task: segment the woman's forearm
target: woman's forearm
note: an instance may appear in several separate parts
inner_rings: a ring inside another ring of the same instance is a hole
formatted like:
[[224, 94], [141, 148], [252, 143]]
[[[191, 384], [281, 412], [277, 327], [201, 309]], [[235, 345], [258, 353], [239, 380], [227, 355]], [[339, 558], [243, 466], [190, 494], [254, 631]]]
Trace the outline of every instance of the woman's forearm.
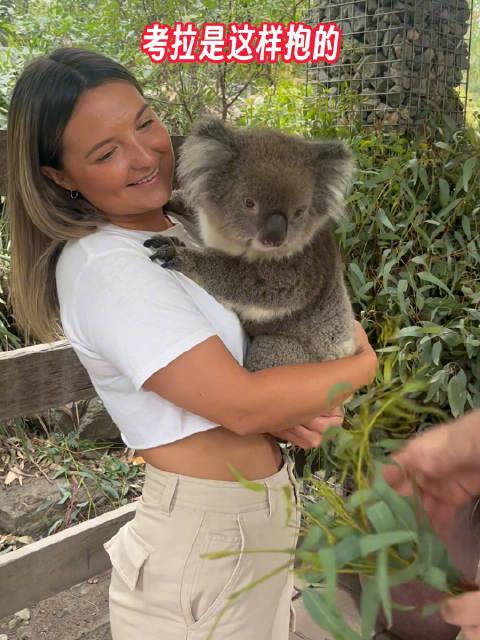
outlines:
[[311, 420], [329, 408], [340, 404], [355, 391], [374, 380], [377, 363], [374, 351], [327, 362], [284, 366], [266, 369], [250, 374], [246, 382], [244, 414], [239, 417], [235, 430], [244, 435], [269, 432], [274, 433]]

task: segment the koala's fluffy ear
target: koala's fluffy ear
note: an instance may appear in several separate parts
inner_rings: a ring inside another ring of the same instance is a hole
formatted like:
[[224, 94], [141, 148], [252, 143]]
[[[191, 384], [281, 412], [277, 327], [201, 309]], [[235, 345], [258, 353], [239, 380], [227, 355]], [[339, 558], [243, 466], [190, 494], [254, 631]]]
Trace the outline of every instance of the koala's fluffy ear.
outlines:
[[[177, 175], [182, 188], [188, 183], [192, 183], [193, 180], [212, 171], [217, 172], [221, 166], [225, 167], [229, 161], [233, 159], [237, 152], [234, 132], [218, 118], [212, 117], [205, 117], [195, 123], [190, 134], [180, 148], [180, 155], [177, 170]], [[186, 189], [185, 194], [187, 199], [195, 198], [197, 194], [190, 194], [190, 189]]]
[[205, 139], [215, 141], [230, 147], [235, 146], [235, 138], [233, 130], [219, 118], [212, 116], [205, 116], [194, 124], [190, 135]]
[[327, 191], [330, 198], [329, 215], [334, 219], [338, 219], [343, 215], [345, 195], [352, 182], [355, 168], [354, 158], [352, 152], [347, 144], [341, 140], [334, 139], [309, 143], [310, 151], [310, 161], [312, 169], [316, 177], [317, 195], [320, 201]]

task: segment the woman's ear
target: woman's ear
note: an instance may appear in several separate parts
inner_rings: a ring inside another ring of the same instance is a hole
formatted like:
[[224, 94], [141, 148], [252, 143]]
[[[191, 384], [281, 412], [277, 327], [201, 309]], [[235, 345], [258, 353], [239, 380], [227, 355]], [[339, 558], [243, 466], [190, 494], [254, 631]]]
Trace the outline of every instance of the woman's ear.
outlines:
[[62, 171], [49, 166], [41, 166], [40, 169], [42, 173], [56, 184], [61, 187], [69, 191], [75, 190], [75, 186], [69, 179], [65, 177]]

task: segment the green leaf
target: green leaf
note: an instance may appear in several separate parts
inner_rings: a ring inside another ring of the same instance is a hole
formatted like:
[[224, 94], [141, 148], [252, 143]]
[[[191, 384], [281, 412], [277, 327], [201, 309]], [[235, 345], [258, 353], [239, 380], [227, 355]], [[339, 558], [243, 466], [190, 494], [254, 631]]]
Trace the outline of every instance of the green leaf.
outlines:
[[432, 348], [432, 360], [434, 364], [438, 366], [440, 361], [440, 358], [442, 350], [442, 344], [440, 341], [436, 341], [438, 342], [435, 342]]
[[415, 532], [411, 531], [394, 531], [392, 532], [386, 532], [378, 534], [371, 534], [367, 535], [360, 540], [360, 547], [363, 555], [367, 555], [378, 552], [381, 549], [393, 546], [399, 544], [416, 540], [417, 536]]
[[451, 291], [448, 288], [441, 280], [429, 272], [419, 272], [418, 277], [423, 280], [435, 285], [441, 289], [445, 291], [450, 295], [452, 295]]
[[448, 387], [448, 399], [453, 415], [455, 418], [463, 414], [466, 400], [466, 391], [467, 379], [465, 373], [462, 369], [454, 376], [449, 380]]
[[375, 580], [371, 578], [365, 578], [362, 586], [360, 607], [361, 615], [361, 623], [362, 637], [366, 640], [371, 639], [375, 631], [375, 626], [380, 607], [380, 598]]
[[463, 169], [463, 188], [466, 193], [469, 187], [469, 183], [472, 176], [474, 170], [477, 164], [477, 157], [470, 157], [465, 163]]
[[318, 554], [319, 560], [320, 560], [325, 579], [325, 587], [324, 596], [327, 603], [333, 608], [335, 608], [336, 600], [337, 573], [335, 557], [335, 552], [333, 548], [326, 549], [322, 549]]
[[377, 565], [376, 569], [377, 585], [378, 591], [385, 616], [390, 627], [392, 623], [392, 606], [389, 587], [388, 566], [388, 552], [386, 548], [382, 548], [377, 554]]
[[338, 640], [363, 640], [363, 638], [345, 623], [343, 614], [335, 607], [330, 606], [322, 595], [323, 590], [307, 588], [303, 590], [302, 597], [305, 608], [311, 617], [321, 628], [325, 630]]
[[343, 622], [340, 612], [330, 605], [324, 598], [320, 591], [307, 588], [302, 591], [302, 598], [305, 608], [313, 620], [321, 627], [336, 637], [342, 632]]
[[449, 201], [450, 197], [450, 187], [448, 182], [443, 178], [439, 178], [439, 188], [440, 192], [439, 197], [440, 203], [442, 207], [446, 207]]
[[396, 228], [388, 218], [384, 210], [385, 209], [380, 208], [377, 212], [377, 217], [384, 226], [393, 231], [396, 231]]
[[365, 511], [376, 532], [381, 533], [398, 529], [397, 523], [390, 508], [383, 502], [378, 502], [370, 506]]
[[470, 219], [468, 215], [464, 215], [463, 217], [462, 215], [462, 228], [467, 239], [471, 240], [472, 236], [471, 229], [471, 224]]
[[448, 592], [447, 580], [445, 572], [439, 568], [434, 566], [431, 566], [426, 569], [424, 573], [420, 576], [423, 582], [427, 584], [433, 588], [441, 592]]
[[450, 212], [452, 210], [463, 201], [459, 198], [457, 198], [449, 203], [449, 204], [437, 213], [437, 221], [439, 221], [447, 217], [447, 216]]
[[412, 499], [401, 496], [388, 485], [384, 480], [380, 465], [377, 465], [375, 475], [374, 488], [378, 496], [382, 498], [390, 508], [392, 512], [395, 516], [401, 527], [411, 531], [417, 531], [417, 523], [415, 505]]
[[335, 561], [337, 569], [340, 569], [349, 564], [359, 559], [362, 555], [360, 544], [360, 536], [356, 535], [350, 535], [346, 537], [333, 548], [335, 555]]
[[64, 466], [63, 466], [58, 469], [57, 470], [52, 477], [52, 479], [56, 479], [63, 475], [66, 475], [68, 471], [68, 467]]
[[256, 492], [265, 492], [266, 488], [265, 485], [245, 479], [236, 468], [232, 464], [227, 464], [232, 473], [240, 484], [246, 488]]
[[349, 509], [354, 510], [368, 502], [378, 498], [377, 492], [373, 489], [362, 489], [358, 490], [349, 497], [347, 504]]
[[311, 526], [301, 543], [299, 548], [306, 551], [313, 551], [318, 550], [321, 543], [325, 541], [324, 531], [319, 526]]
[[392, 571], [389, 576], [389, 583], [392, 588], [406, 583], [411, 581], [415, 579], [418, 575], [421, 570], [422, 565], [419, 563], [418, 558], [414, 558], [416, 559], [409, 565], [403, 569], [394, 572]]

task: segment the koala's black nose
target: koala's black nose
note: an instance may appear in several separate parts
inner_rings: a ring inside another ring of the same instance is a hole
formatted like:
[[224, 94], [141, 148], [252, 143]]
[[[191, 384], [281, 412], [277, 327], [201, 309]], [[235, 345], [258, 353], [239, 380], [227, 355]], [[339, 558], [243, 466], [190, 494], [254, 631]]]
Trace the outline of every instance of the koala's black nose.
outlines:
[[265, 220], [260, 231], [259, 238], [261, 243], [268, 245], [278, 246], [282, 244], [287, 234], [288, 224], [286, 216], [280, 212], [271, 212]]

